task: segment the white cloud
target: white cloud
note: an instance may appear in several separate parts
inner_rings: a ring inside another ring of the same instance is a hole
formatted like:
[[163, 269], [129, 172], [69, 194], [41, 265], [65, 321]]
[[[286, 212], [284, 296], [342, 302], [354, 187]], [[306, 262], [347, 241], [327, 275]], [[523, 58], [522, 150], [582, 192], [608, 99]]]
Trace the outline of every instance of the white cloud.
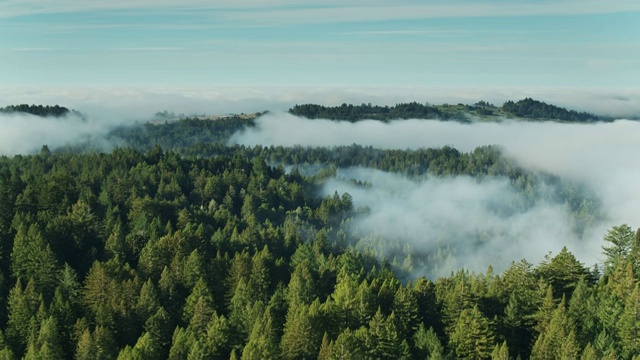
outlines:
[[[545, 122], [514, 122], [465, 124], [428, 120], [402, 120], [386, 123], [375, 121], [361, 121], [356, 123], [302, 119], [286, 114], [272, 114], [259, 119], [256, 127], [234, 135], [231, 141], [244, 144], [279, 145], [332, 146], [357, 144], [379, 148], [406, 149], [451, 146], [463, 152], [469, 152], [479, 146], [497, 144], [505, 148], [507, 155], [525, 168], [549, 172], [569, 180], [584, 184], [594, 192], [599, 199], [604, 219], [592, 232], [593, 238], [581, 239], [580, 246], [575, 238], [565, 234], [569, 226], [565, 220], [554, 222], [553, 218], [560, 218], [559, 209], [547, 206], [539, 208], [530, 214], [524, 213], [509, 219], [509, 224], [520, 225], [524, 228], [506, 228], [498, 223], [494, 229], [507, 233], [505, 239], [512, 239], [519, 233], [525, 244], [543, 244], [538, 248], [516, 247], [517, 252], [506, 253], [513, 259], [514, 254], [530, 254], [528, 260], [539, 260], [542, 250], [557, 250], [558, 246], [572, 245], [571, 250], [580, 256], [581, 261], [592, 263], [597, 262], [602, 238], [607, 228], [623, 223], [640, 227], [640, 156], [640, 122], [625, 120], [587, 125]], [[440, 193], [448, 194], [445, 201], [454, 201], [452, 205], [445, 202], [441, 210], [453, 205], [454, 211], [446, 213], [450, 215], [467, 205], [458, 206], [457, 193], [468, 194], [470, 208], [474, 210], [474, 203], [482, 203], [482, 199], [472, 200], [481, 194], [494, 197], [503, 192], [499, 188], [476, 195], [465, 187], [451, 189], [443, 186], [443, 191], [431, 188], [427, 194], [421, 186], [416, 187], [415, 193], [390, 192], [389, 198], [395, 197], [397, 201], [410, 203], [419, 198], [437, 199]], [[398, 222], [400, 229], [409, 225], [399, 220], [403, 217], [382, 209], [382, 218], [376, 218], [373, 211], [371, 224], [385, 224], [393, 230]], [[354, 201], [368, 202], [383, 201], [369, 198], [380, 195], [355, 192]], [[462, 225], [475, 229], [477, 224], [494, 220], [481, 218], [477, 221]], [[380, 183], [380, 176], [369, 174], [358, 179], [367, 181], [370, 176]], [[407, 183], [393, 188], [412, 190], [413, 186]], [[327, 188], [326, 193], [332, 193], [337, 189], [343, 189], [345, 185], [334, 185], [334, 190]], [[488, 216], [481, 207], [472, 216]], [[488, 246], [488, 254], [501, 248]], [[419, 209], [419, 203], [410, 208]], [[449, 227], [455, 228], [455, 220]], [[550, 241], [555, 245], [548, 246]]]
[[[526, 258], [529, 262], [538, 263], [549, 252], [557, 253], [565, 246], [583, 261], [590, 265], [598, 261], [597, 255], [600, 249], [601, 233], [582, 240], [573, 230], [569, 214], [559, 204], [548, 202], [542, 199], [553, 197], [551, 188], [544, 190], [532, 205], [519, 206], [519, 196], [505, 178], [490, 178], [480, 182], [469, 177], [446, 178], [432, 178], [420, 181], [411, 181], [398, 175], [365, 168], [352, 168], [338, 171], [339, 178], [324, 185], [324, 193], [331, 195], [336, 191], [340, 194], [347, 192], [352, 195], [355, 208], [366, 207], [368, 212], [358, 216], [350, 226], [359, 239], [359, 246], [373, 246], [390, 261], [400, 249], [410, 248], [415, 258], [447, 249], [451, 251], [449, 258], [444, 261], [427, 261], [426, 268], [416, 268], [417, 275], [446, 276], [451, 272], [463, 268], [478, 272], [484, 272], [490, 264], [499, 272], [505, 270], [511, 262]], [[350, 178], [372, 183], [372, 188], [356, 187], [349, 182]], [[378, 238], [383, 239], [382, 245], [375, 243]]]
[[42, 117], [21, 113], [14, 113], [8, 114], [0, 113], [0, 155], [28, 154], [37, 152], [45, 144], [51, 149], [67, 145], [72, 145], [82, 142], [87, 142], [97, 149], [108, 150], [113, 146], [106, 141], [104, 136], [115, 126], [128, 122], [125, 118], [117, 117], [110, 117], [103, 114], [83, 119], [73, 115], [58, 118], [52, 117]]

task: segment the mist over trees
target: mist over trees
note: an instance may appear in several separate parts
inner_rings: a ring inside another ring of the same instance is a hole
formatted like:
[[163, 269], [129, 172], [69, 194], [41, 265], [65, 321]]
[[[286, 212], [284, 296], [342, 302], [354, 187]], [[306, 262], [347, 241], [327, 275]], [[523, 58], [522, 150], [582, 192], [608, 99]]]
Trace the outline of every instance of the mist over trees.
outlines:
[[[415, 185], [435, 179], [444, 182], [462, 178], [479, 186], [499, 180], [514, 194], [507, 203], [490, 202], [488, 206], [498, 217], [535, 206], [540, 198], [562, 209], [571, 221], [571, 232], [582, 238], [602, 216], [598, 196], [581, 183], [518, 165], [497, 146], [483, 146], [464, 153], [451, 147], [392, 150], [356, 145], [327, 148], [227, 145], [232, 133], [255, 125], [253, 119], [238, 116], [213, 120], [195, 118], [117, 129], [108, 136], [126, 146], [98, 153], [85, 144], [52, 151], [44, 145], [39, 154], [0, 156], [0, 315], [0, 356], [4, 358], [143, 359], [321, 359], [354, 358], [390, 359], [459, 358], [487, 359], [534, 358], [632, 359], [640, 353], [638, 342], [640, 301], [640, 232], [623, 223], [602, 234], [602, 265], [583, 264], [566, 247], [535, 264], [517, 258], [499, 273], [491, 265], [482, 271], [456, 270], [440, 277], [428, 272], [431, 267], [446, 266], [448, 259], [482, 245], [493, 234], [481, 234], [456, 248], [446, 241], [426, 251], [401, 246], [394, 239], [358, 234], [352, 227], [372, 209], [358, 208], [352, 193], [328, 190], [336, 180], [367, 192], [379, 185], [351, 169], [380, 170]], [[494, 108], [489, 104], [478, 104], [477, 108]]]

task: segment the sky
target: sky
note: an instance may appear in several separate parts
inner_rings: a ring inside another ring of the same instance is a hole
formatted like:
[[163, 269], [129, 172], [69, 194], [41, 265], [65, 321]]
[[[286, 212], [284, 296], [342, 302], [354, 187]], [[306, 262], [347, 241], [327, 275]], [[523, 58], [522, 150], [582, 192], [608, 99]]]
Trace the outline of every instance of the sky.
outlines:
[[131, 0], [91, 1], [65, 0], [0, 0], [0, 84], [6, 91], [60, 87], [86, 88], [125, 87], [266, 87], [388, 87], [525, 88], [558, 87], [573, 89], [637, 89], [640, 77], [640, 2], [636, 0], [450, 0], [446, 1], [316, 0], [182, 0]]

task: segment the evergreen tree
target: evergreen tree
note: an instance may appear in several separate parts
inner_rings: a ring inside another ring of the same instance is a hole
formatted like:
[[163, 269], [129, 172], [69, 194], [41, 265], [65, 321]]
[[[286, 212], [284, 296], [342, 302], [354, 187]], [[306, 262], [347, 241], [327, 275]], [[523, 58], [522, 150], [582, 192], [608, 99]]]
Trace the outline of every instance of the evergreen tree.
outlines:
[[561, 302], [554, 311], [548, 324], [542, 330], [532, 349], [531, 359], [568, 358], [577, 358], [580, 350], [576, 341], [575, 335], [566, 314], [566, 307], [564, 297]]
[[51, 248], [45, 241], [42, 234], [34, 223], [28, 229], [24, 226], [20, 226], [14, 239], [14, 244], [11, 256], [12, 273], [16, 278], [26, 282], [33, 278], [36, 289], [44, 294], [52, 294], [55, 287], [57, 270], [58, 266], [56, 257]]
[[465, 309], [461, 312], [456, 326], [454, 331], [451, 335], [451, 340], [450, 345], [455, 351], [458, 358], [479, 359], [484, 359], [489, 357], [494, 347], [494, 335], [489, 322], [479, 310], [477, 306], [471, 309]]
[[431, 326], [428, 330], [426, 330], [424, 324], [420, 324], [417, 330], [413, 336], [413, 342], [415, 350], [415, 354], [417, 358], [436, 358], [444, 354], [444, 349], [438, 336]]
[[506, 341], [500, 345], [496, 344], [491, 354], [491, 359], [494, 360], [510, 360], [508, 347]]
[[314, 320], [309, 311], [309, 306], [302, 304], [291, 306], [287, 315], [284, 331], [281, 342], [281, 346], [283, 359], [298, 359], [311, 358], [317, 356], [319, 350], [321, 339], [321, 333], [318, 333], [318, 329], [314, 327]]
[[8, 301], [8, 317], [6, 331], [7, 341], [11, 344], [17, 355], [21, 355], [32, 332], [36, 331], [35, 315], [38, 309], [42, 304], [42, 298], [35, 290], [34, 282], [31, 279], [23, 290], [21, 280], [18, 279], [17, 284], [10, 290]]
[[396, 318], [393, 312], [387, 318], [383, 315], [380, 309], [378, 310], [370, 322], [367, 336], [365, 340], [365, 344], [369, 351], [370, 357], [378, 359], [396, 359], [401, 349], [401, 340], [400, 335], [396, 326]]
[[618, 325], [618, 331], [621, 348], [621, 355], [625, 358], [631, 358], [636, 355], [640, 354], [640, 286], [636, 284], [633, 291], [626, 301], [625, 306], [620, 318]]
[[632, 248], [634, 237], [634, 233], [630, 226], [626, 224], [612, 227], [607, 233], [604, 238], [605, 243], [611, 244], [602, 247], [604, 255], [606, 256], [605, 265], [608, 269], [614, 268], [623, 260], [628, 256]]
[[209, 289], [203, 278], [200, 278], [195, 285], [185, 304], [182, 317], [183, 321], [191, 323], [195, 326], [194, 330], [199, 329], [196, 331], [204, 331], [211, 315], [214, 311], [213, 304], [213, 299]]
[[242, 353], [242, 360], [249, 360], [270, 359], [281, 358], [280, 350], [278, 346], [278, 337], [276, 331], [274, 328], [270, 308], [267, 308], [262, 318], [255, 322], [254, 326]]
[[367, 331], [364, 327], [354, 331], [348, 328], [341, 333], [333, 344], [331, 353], [332, 359], [362, 359], [366, 357], [365, 339], [367, 336]]

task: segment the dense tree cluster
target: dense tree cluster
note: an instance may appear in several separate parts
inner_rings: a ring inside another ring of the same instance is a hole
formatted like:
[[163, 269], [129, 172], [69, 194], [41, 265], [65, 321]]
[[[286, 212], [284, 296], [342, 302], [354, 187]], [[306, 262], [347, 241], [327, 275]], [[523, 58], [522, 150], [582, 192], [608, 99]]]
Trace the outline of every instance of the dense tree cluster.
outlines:
[[570, 110], [528, 98], [516, 102], [508, 101], [503, 104], [502, 109], [505, 113], [520, 117], [536, 119], [555, 119], [576, 122], [585, 122], [598, 121], [599, 119], [597, 115], [586, 112], [578, 112], [574, 110]]
[[174, 149], [179, 150], [187, 147], [195, 143], [217, 143], [222, 144], [226, 143], [233, 133], [245, 128], [255, 126], [253, 117], [235, 115], [227, 117], [222, 117], [215, 120], [201, 119], [194, 117], [187, 117], [174, 121], [167, 121], [160, 123], [147, 123], [135, 126], [123, 126], [112, 131], [108, 136], [108, 140], [124, 146], [130, 146], [147, 150], [159, 145], [164, 149]]
[[58, 105], [50, 106], [21, 104], [19, 105], [11, 105], [1, 108], [0, 109], [0, 113], [26, 113], [38, 116], [47, 117], [59, 117], [67, 115], [71, 111], [65, 107], [62, 107]]
[[506, 102], [499, 108], [485, 101], [480, 101], [473, 105], [466, 105], [460, 104], [453, 106], [447, 104], [436, 106], [414, 102], [398, 104], [394, 106], [380, 106], [368, 104], [355, 105], [351, 104], [343, 104], [339, 106], [330, 107], [313, 104], [296, 105], [288, 111], [292, 114], [312, 119], [319, 119], [344, 120], [353, 122], [368, 119], [387, 121], [398, 119], [436, 119], [445, 120], [468, 121], [468, 114], [486, 116], [492, 116], [507, 115], [532, 119], [545, 119], [575, 122], [588, 122], [606, 120], [592, 113], [570, 110], [528, 98], [515, 102], [510, 100]]
[[368, 119], [380, 120], [411, 119], [448, 119], [449, 117], [434, 106], [422, 104], [415, 102], [397, 104], [394, 106], [382, 106], [367, 104], [356, 105], [350, 104], [344, 104], [334, 107], [329, 107], [313, 104], [308, 104], [296, 105], [288, 111], [296, 116], [302, 116], [311, 119], [319, 119], [342, 120], [353, 122]]

